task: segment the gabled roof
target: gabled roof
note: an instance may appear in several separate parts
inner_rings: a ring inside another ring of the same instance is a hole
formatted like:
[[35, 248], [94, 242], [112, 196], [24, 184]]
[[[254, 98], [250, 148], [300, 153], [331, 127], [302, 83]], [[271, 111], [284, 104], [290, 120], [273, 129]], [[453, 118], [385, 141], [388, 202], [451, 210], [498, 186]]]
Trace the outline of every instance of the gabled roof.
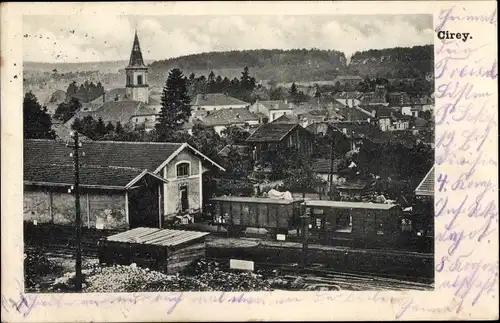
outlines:
[[126, 88], [115, 88], [104, 92], [106, 93], [97, 98], [90, 102], [92, 104], [96, 104], [101, 105], [105, 102], [120, 101], [126, 100], [127, 98], [126, 92]]
[[269, 101], [260, 101], [256, 102], [256, 104], [260, 104], [267, 108], [269, 110], [292, 110], [292, 108], [287, 102], [279, 100], [271, 100]]
[[414, 193], [418, 196], [434, 196], [434, 186], [435, 178], [434, 165], [429, 171], [424, 178], [417, 187]]
[[203, 124], [210, 126], [223, 125], [239, 124], [244, 123], [251, 121], [260, 121], [260, 116], [256, 114], [251, 112], [245, 108], [238, 108], [234, 109], [222, 109], [212, 112], [208, 115], [202, 119]]
[[286, 114], [288, 115], [283, 115], [272, 121], [272, 123], [277, 123], [292, 124], [296, 124], [299, 122], [299, 118], [297, 115], [293, 114]]
[[103, 122], [106, 123], [110, 122], [115, 123], [119, 122], [123, 125], [128, 123], [132, 116], [136, 115], [142, 109], [146, 109], [146, 106], [143, 102], [127, 100], [128, 101], [110, 101], [105, 103], [98, 109], [91, 111], [81, 111], [77, 112], [73, 118], [69, 120], [67, 124], [71, 124], [77, 118], [83, 119], [84, 117], [89, 116], [96, 120], [102, 118]]
[[248, 103], [233, 97], [227, 95], [222, 93], [209, 93], [207, 94], [197, 94], [191, 102], [191, 106], [246, 106], [250, 104]]
[[246, 141], [249, 142], [278, 142], [282, 140], [285, 136], [297, 128], [302, 130], [306, 133], [311, 134], [298, 124], [274, 123], [267, 123], [262, 125], [258, 128], [250, 136]]
[[[81, 150], [85, 152], [85, 156], [80, 157], [82, 164], [100, 167], [114, 167], [128, 169], [133, 169], [142, 171], [146, 169], [151, 172], [156, 173], [172, 160], [178, 153], [187, 148], [203, 159], [208, 161], [222, 170], [224, 169], [194, 148], [186, 143], [167, 143], [143, 142], [91, 141], [83, 144]], [[48, 165], [66, 165], [72, 162], [69, 156], [71, 149], [67, 147], [64, 143], [51, 140], [44, 140], [26, 139], [24, 142], [24, 162], [28, 164], [41, 163]]]

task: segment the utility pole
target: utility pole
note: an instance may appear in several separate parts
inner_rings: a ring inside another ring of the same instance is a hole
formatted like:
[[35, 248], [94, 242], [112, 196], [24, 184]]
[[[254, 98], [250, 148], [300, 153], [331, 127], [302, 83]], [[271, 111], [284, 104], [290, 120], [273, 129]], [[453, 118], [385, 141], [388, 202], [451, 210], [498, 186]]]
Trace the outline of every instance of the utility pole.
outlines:
[[72, 136], [74, 140], [73, 149], [73, 153], [69, 156], [73, 156], [74, 168], [74, 184], [75, 206], [75, 215], [76, 213], [75, 222], [76, 250], [75, 273], [75, 287], [76, 291], [82, 291], [82, 283], [83, 279], [82, 274], [82, 262], [81, 239], [81, 221], [80, 198], [79, 175], [79, 149], [81, 145], [78, 138], [78, 132], [74, 131], [76, 132], [72, 132]]
[[330, 200], [333, 200], [334, 196], [333, 195], [333, 187], [334, 159], [334, 141], [333, 132], [331, 136], [330, 155], [330, 165], [329, 184], [329, 192]]
[[302, 251], [302, 267], [306, 268], [307, 264], [308, 248], [309, 232], [309, 228], [310, 208], [306, 206], [305, 207], [305, 214], [301, 216], [302, 222], [303, 232]]

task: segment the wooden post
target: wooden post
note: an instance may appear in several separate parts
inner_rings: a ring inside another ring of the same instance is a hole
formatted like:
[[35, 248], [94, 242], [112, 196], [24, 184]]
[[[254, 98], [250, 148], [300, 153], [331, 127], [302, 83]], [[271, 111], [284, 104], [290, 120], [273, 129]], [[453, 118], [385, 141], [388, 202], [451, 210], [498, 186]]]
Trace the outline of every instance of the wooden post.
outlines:
[[75, 272], [75, 288], [78, 292], [82, 290], [82, 263], [81, 240], [81, 216], [80, 201], [79, 166], [79, 148], [80, 144], [78, 138], [78, 132], [74, 132], [73, 138], [74, 138], [73, 152], [72, 155], [74, 163], [74, 184], [75, 206], [76, 217], [75, 218], [75, 223], [76, 231], [75, 229], [76, 241], [76, 249]]
[[89, 229], [90, 227], [90, 215], [91, 217], [90, 204], [89, 195], [87, 192], [86, 197], [87, 213], [87, 225]]
[[308, 248], [309, 232], [309, 218], [310, 210], [306, 205], [305, 212], [305, 213], [302, 217], [301, 215], [303, 230], [302, 253], [302, 266], [305, 268], [307, 265]]
[[51, 220], [52, 225], [54, 223], [53, 206], [53, 200], [52, 191], [49, 190], [49, 213]]
[[334, 162], [334, 140], [332, 136], [331, 140], [330, 153], [330, 165], [329, 184], [329, 192], [330, 200], [333, 200], [333, 182]]

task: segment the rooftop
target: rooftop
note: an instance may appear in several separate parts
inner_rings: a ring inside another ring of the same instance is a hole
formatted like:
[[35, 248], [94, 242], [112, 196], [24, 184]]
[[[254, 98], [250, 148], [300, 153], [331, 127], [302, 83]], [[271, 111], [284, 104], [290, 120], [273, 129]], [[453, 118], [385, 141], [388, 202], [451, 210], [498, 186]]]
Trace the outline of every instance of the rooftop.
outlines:
[[232, 202], [253, 203], [275, 204], [290, 204], [297, 201], [301, 201], [299, 200], [293, 200], [277, 199], [261, 197], [249, 197], [227, 196], [221, 196], [223, 197], [218, 197], [210, 199], [212, 201], [228, 201]]
[[210, 93], [206, 94], [197, 94], [194, 98], [191, 103], [192, 106], [246, 106], [250, 104], [248, 103], [233, 97], [227, 95], [222, 93]]
[[297, 124], [279, 123], [267, 123], [262, 125], [258, 128], [250, 136], [247, 140], [247, 142], [278, 142], [282, 140], [285, 136], [297, 127], [298, 127], [309, 133], [309, 132]]
[[128, 123], [132, 117], [141, 111], [145, 111], [147, 108], [143, 102], [137, 101], [125, 100], [127, 101], [110, 101], [106, 102], [99, 108], [95, 110], [91, 111], [81, 111], [77, 112], [73, 118], [69, 120], [67, 124], [71, 124], [77, 118], [83, 119], [84, 117], [89, 116], [93, 117], [96, 120], [102, 118], [103, 122], [106, 123], [110, 122], [115, 123], [119, 122], [123, 125]]
[[418, 196], [434, 196], [434, 189], [435, 175], [434, 166], [433, 166], [426, 175], [415, 190], [415, 194]]
[[107, 237], [108, 242], [109, 241], [129, 243], [148, 244], [169, 247], [173, 247], [202, 238], [210, 234], [207, 232], [189, 231], [166, 229], [161, 229], [140, 227], [127, 231], [123, 232]]
[[[141, 170], [147, 169], [154, 172], [159, 166], [179, 149], [184, 144], [180, 143], [133, 142], [101, 141], [91, 141], [83, 144], [82, 149], [86, 154], [80, 158], [82, 164], [89, 166], [114, 167], [129, 168]], [[69, 156], [71, 149], [66, 147], [65, 143], [52, 140], [36, 139], [26, 139], [24, 142], [24, 163], [30, 164], [37, 163], [48, 165], [72, 165], [72, 160]]]
[[234, 109], [221, 109], [216, 111], [210, 112], [211, 113], [202, 119], [203, 123], [208, 126], [225, 125], [244, 123], [251, 121], [260, 121], [260, 116], [256, 114], [251, 112], [245, 108], [238, 108]]
[[272, 100], [270, 101], [260, 101], [256, 102], [256, 104], [260, 104], [267, 108], [269, 110], [292, 110], [292, 108], [287, 102], [279, 100]]
[[305, 201], [302, 205], [309, 206], [338, 208], [341, 209], [363, 209], [384, 210], [389, 210], [397, 206], [396, 204], [369, 203], [365, 202], [348, 202], [340, 201], [318, 200], [311, 201]]
[[[121, 190], [127, 189], [127, 186], [135, 179], [144, 176], [150, 176], [160, 181], [167, 181], [145, 170], [110, 167], [99, 167], [83, 165], [80, 167], [79, 178], [81, 187], [86, 188], [116, 189]], [[74, 169], [73, 165], [48, 164], [35, 162], [24, 162], [24, 183], [30, 185], [54, 186], [69, 187], [74, 184]]]

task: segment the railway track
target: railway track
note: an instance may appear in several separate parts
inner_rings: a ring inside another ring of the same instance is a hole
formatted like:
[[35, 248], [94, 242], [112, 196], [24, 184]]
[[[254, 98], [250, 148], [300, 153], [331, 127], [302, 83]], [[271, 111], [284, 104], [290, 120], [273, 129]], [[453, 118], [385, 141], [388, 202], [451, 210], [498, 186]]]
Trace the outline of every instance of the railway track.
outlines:
[[[277, 270], [279, 277], [286, 279], [291, 282], [300, 279], [303, 284], [311, 286], [328, 287], [332, 287], [337, 290], [352, 290], [356, 291], [377, 290], [417, 290], [426, 291], [434, 289], [434, 285], [431, 279], [420, 277], [412, 277], [413, 280], [408, 280], [408, 277], [393, 275], [385, 275], [362, 272], [343, 272], [321, 268], [303, 268], [293, 264], [255, 263], [257, 269]], [[216, 261], [224, 263], [224, 259], [211, 258], [210, 260]]]

